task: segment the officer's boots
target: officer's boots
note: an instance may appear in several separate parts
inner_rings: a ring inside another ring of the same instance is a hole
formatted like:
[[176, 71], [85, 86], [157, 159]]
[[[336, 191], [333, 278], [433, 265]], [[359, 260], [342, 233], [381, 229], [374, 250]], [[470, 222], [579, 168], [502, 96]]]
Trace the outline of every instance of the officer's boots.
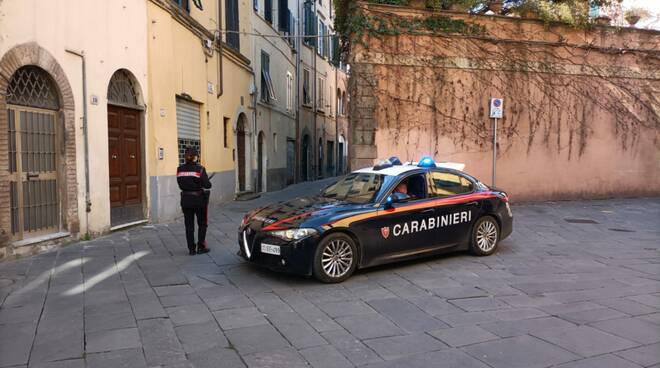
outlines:
[[194, 244], [193, 247], [190, 247], [189, 245], [189, 255], [192, 256], [197, 254], [196, 250], [195, 249]]
[[204, 243], [199, 243], [197, 247], [197, 254], [204, 254], [209, 252], [211, 250], [206, 246], [206, 242], [202, 242]]

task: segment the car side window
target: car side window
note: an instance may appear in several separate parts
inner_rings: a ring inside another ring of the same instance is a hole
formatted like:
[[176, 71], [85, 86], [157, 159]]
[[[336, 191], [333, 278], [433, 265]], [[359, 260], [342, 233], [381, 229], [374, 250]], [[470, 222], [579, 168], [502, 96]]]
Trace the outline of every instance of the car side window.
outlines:
[[427, 198], [426, 191], [426, 180], [424, 174], [415, 174], [405, 178], [398, 183], [394, 188], [393, 192], [397, 192], [404, 193], [409, 195], [411, 201]]
[[473, 183], [464, 177], [453, 173], [433, 171], [429, 173], [429, 197], [444, 197], [467, 193], [471, 192], [475, 189]]

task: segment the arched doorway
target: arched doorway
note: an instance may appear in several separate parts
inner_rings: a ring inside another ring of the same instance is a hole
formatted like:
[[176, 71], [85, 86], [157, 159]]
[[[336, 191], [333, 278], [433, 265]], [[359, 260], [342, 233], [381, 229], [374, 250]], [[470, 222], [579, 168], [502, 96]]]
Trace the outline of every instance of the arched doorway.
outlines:
[[309, 180], [309, 142], [310, 140], [309, 135], [305, 134], [302, 139], [301, 160], [301, 177], [303, 181]]
[[144, 178], [143, 180], [142, 133], [141, 113], [143, 109], [140, 99], [139, 89], [133, 75], [125, 69], [120, 69], [113, 74], [108, 84], [107, 95], [108, 132], [109, 192], [111, 215], [111, 227], [138, 221], [144, 219], [143, 192]]
[[237, 162], [238, 190], [238, 192], [242, 192], [246, 191], [246, 133], [247, 125], [246, 118], [244, 114], [240, 114], [238, 119], [236, 132], [237, 140], [236, 150]]
[[258, 135], [257, 158], [257, 179], [256, 192], [258, 193], [264, 191], [265, 187], [264, 181], [265, 179], [264, 171], [266, 167], [265, 160], [266, 162], [265, 151], [265, 135], [262, 130]]
[[27, 65], [17, 69], [11, 78], [7, 87], [8, 141], [8, 160], [11, 236], [13, 241], [58, 232], [62, 227], [62, 178], [60, 168], [63, 160], [60, 149], [64, 134], [63, 125], [59, 116], [60, 104], [60, 92], [53, 78], [43, 69], [34, 65]]

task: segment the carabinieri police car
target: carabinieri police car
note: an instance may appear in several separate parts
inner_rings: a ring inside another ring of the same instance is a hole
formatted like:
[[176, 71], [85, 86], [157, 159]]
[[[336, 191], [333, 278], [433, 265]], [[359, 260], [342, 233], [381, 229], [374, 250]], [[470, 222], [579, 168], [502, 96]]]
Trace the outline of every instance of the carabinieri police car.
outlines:
[[352, 172], [321, 191], [318, 196], [298, 198], [256, 209], [245, 215], [238, 231], [239, 255], [251, 262], [276, 270], [305, 275], [313, 275], [322, 282], [340, 282], [346, 280], [356, 269], [455, 250], [470, 250], [474, 255], [485, 256], [495, 253], [499, 241], [511, 234], [513, 219], [506, 192], [490, 187], [461, 171], [464, 165], [451, 163], [437, 164], [428, 156], [417, 163], [402, 164], [395, 156], [375, 166]]

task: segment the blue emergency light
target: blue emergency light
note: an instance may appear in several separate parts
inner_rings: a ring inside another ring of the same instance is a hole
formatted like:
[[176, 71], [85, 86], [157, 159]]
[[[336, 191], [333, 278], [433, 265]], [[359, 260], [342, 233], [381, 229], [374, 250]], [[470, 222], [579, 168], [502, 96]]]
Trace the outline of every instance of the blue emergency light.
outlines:
[[436, 167], [436, 165], [432, 157], [428, 156], [425, 156], [419, 161], [417, 166], [420, 167]]

